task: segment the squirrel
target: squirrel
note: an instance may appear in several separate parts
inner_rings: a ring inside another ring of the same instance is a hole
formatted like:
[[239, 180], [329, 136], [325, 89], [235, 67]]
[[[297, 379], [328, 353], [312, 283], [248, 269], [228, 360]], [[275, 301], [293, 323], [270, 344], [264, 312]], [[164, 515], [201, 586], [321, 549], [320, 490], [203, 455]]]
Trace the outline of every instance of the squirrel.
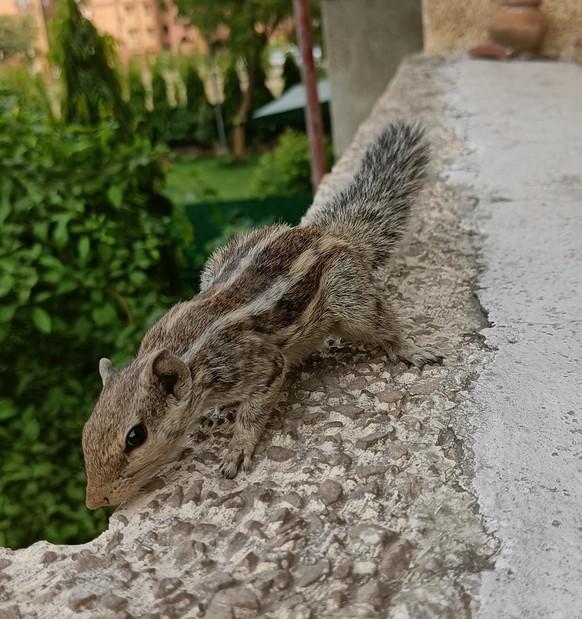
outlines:
[[203, 409], [230, 404], [237, 406], [233, 435], [218, 471], [230, 479], [240, 470], [249, 471], [253, 452], [279, 395], [289, 369], [322, 347], [326, 337], [333, 334], [352, 342], [375, 344], [383, 347], [390, 362], [404, 361], [420, 369], [427, 363], [442, 363], [443, 356], [438, 351], [405, 340], [384, 293], [374, 284], [374, 272], [385, 265], [398, 239], [402, 236], [413, 203], [423, 184], [428, 162], [428, 147], [421, 127], [399, 121], [387, 126], [366, 149], [350, 184], [338, 194], [310, 208], [298, 226], [272, 225], [235, 238], [213, 253], [203, 269], [199, 295], [173, 306], [145, 335], [135, 358], [124, 370], [115, 370], [108, 359], [101, 359], [99, 367], [103, 388], [93, 411], [83, 428], [82, 441], [87, 476], [86, 503], [89, 509], [120, 504], [138, 492], [166, 464], [176, 459], [198, 424]]

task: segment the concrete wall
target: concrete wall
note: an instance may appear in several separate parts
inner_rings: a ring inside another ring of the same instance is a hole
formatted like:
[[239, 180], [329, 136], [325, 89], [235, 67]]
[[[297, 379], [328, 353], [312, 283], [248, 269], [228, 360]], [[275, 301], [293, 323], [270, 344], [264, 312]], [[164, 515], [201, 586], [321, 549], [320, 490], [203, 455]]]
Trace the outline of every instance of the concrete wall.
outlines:
[[394, 74], [403, 56], [422, 49], [422, 29], [421, 0], [323, 0], [322, 5], [324, 32], [331, 84], [332, 96], [331, 110], [334, 145], [337, 154], [343, 152], [350, 142], [357, 128], [369, 114], [374, 104]]
[[[430, 53], [469, 48], [487, 41], [487, 23], [497, 8], [497, 0], [423, 0], [423, 19], [425, 50]], [[551, 57], [582, 63], [582, 0], [543, 0], [541, 7], [549, 22], [548, 31], [544, 41], [543, 53]]]

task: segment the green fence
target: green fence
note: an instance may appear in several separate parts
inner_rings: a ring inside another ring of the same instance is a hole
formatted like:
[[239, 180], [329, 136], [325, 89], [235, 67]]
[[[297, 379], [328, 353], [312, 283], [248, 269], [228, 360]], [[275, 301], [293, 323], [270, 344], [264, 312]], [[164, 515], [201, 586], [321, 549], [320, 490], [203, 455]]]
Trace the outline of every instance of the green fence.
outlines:
[[201, 202], [184, 206], [188, 221], [192, 224], [194, 235], [193, 240], [186, 249], [186, 253], [188, 262], [185, 275], [188, 282], [197, 289], [200, 271], [203, 265], [203, 258], [212, 248], [218, 239], [225, 240], [225, 233], [236, 232], [238, 228], [245, 229], [251, 227], [280, 222], [296, 225], [312, 202], [313, 196], [310, 192], [281, 196], [271, 196], [264, 198], [227, 201], [215, 201]]

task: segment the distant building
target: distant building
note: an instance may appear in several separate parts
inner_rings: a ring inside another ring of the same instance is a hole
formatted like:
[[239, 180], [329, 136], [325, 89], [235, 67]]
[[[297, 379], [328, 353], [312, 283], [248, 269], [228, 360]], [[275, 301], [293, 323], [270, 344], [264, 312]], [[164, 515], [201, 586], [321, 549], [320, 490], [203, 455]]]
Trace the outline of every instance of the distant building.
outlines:
[[[170, 0], [87, 0], [80, 8], [84, 16], [91, 21], [100, 32], [112, 35], [118, 42], [118, 53], [122, 62], [127, 63], [132, 56], [145, 56], [165, 50], [188, 53], [197, 50], [204, 52], [206, 48], [206, 43], [199, 31], [177, 15], [177, 9]], [[21, 16], [33, 16], [37, 26], [37, 38], [34, 48], [42, 53], [46, 53], [49, 48], [49, 41], [46, 22], [53, 14], [58, 0], [0, 0], [0, 15]]]
[[161, 2], [157, 0], [89, 0], [81, 7], [85, 17], [91, 20], [100, 32], [112, 35], [118, 42], [118, 52], [122, 61], [126, 63], [132, 56], [144, 56], [164, 50], [188, 53], [194, 50], [205, 51], [206, 43], [196, 28], [177, 16], [177, 8], [169, 1]]

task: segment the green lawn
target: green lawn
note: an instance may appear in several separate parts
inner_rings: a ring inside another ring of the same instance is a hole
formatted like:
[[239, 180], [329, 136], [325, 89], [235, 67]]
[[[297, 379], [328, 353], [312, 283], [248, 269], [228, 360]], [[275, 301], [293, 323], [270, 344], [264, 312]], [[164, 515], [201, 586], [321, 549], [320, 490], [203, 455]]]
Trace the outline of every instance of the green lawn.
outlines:
[[177, 204], [189, 204], [214, 198], [225, 200], [254, 197], [251, 188], [252, 177], [260, 159], [257, 155], [250, 155], [245, 163], [238, 164], [225, 157], [205, 158], [197, 158], [190, 155], [174, 158], [169, 164], [167, 175], [167, 181], [166, 194]]

